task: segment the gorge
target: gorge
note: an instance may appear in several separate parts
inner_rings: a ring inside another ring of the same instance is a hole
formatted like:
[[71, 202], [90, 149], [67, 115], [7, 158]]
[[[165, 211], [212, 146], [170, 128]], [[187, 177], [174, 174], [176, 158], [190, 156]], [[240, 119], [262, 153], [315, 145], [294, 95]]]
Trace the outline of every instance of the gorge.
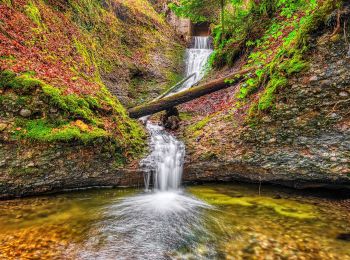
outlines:
[[116, 0], [101, 1], [89, 0], [56, 1], [28, 0], [0, 0], [0, 231], [0, 259], [350, 259], [349, 243], [350, 175], [350, 58], [348, 54], [350, 43], [350, 6], [347, 1], [269, 0], [220, 1]]

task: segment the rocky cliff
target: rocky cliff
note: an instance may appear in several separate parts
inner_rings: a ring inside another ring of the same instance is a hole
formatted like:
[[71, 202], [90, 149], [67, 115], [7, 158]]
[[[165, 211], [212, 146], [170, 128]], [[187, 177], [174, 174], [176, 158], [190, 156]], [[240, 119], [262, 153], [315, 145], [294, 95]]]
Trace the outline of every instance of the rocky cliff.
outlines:
[[2, 0], [0, 4], [0, 197], [19, 196], [66, 189], [100, 185], [137, 185], [142, 177], [135, 169], [135, 161], [143, 155], [146, 150], [146, 134], [141, 124], [129, 118], [123, 105], [128, 106], [152, 98], [177, 81], [181, 72], [183, 47], [181, 41], [162, 15], [157, 13], [149, 1], [93, 1], [80, 0], [66, 1], [16, 0], [12, 1]]
[[[233, 180], [253, 182], [272, 182], [297, 188], [314, 187], [350, 187], [350, 68], [349, 43], [346, 32], [342, 30], [335, 34], [332, 26], [321, 26], [310, 35], [305, 61], [309, 64], [304, 70], [291, 76], [283, 87], [277, 88], [273, 98], [274, 105], [267, 110], [254, 110], [254, 107], [264, 94], [260, 91], [250, 97], [249, 101], [243, 102], [239, 97], [242, 92], [242, 84], [199, 99], [182, 107], [183, 127], [183, 136], [188, 148], [188, 154], [184, 180], [189, 181], [223, 181]], [[245, 62], [244, 57], [237, 62], [237, 66]]]

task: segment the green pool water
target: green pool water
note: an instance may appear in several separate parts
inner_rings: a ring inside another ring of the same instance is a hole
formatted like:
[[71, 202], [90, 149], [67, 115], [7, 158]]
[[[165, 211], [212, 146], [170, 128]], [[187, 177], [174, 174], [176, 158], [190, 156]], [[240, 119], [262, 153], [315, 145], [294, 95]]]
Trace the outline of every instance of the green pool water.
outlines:
[[0, 259], [343, 259], [350, 259], [350, 243], [341, 237], [350, 232], [350, 200], [346, 198], [336, 198], [266, 186], [262, 186], [259, 193], [259, 186], [238, 184], [222, 185], [187, 186], [183, 191], [171, 192], [146, 193], [141, 190], [129, 189], [110, 189], [81, 191], [49, 196], [0, 201]]

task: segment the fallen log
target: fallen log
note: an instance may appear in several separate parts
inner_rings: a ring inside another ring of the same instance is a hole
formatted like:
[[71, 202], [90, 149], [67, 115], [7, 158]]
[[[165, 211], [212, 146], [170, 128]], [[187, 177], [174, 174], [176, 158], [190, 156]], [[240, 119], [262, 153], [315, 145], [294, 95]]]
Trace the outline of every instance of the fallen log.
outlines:
[[130, 118], [138, 118], [156, 113], [187, 102], [200, 97], [217, 91], [223, 89], [227, 88], [240, 81], [246, 73], [250, 72], [254, 68], [249, 68], [251, 69], [242, 70], [234, 73], [230, 75], [192, 88], [161, 99], [155, 100], [147, 104], [138, 106], [128, 110]]
[[156, 100], [158, 100], [166, 96], [170, 93], [177, 90], [179, 88], [188, 80], [192, 77], [193, 77], [197, 74], [195, 73], [192, 74], [185, 78], [169, 89], [162, 94], [154, 100], [152, 102]]

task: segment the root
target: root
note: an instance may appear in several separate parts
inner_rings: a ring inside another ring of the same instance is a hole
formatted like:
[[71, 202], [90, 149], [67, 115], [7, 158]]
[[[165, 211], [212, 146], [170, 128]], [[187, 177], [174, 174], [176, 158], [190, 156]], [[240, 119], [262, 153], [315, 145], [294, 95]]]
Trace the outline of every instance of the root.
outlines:
[[338, 10], [337, 15], [337, 24], [332, 34], [331, 33], [331, 37], [332, 37], [339, 33], [341, 29], [341, 15], [340, 10]]

